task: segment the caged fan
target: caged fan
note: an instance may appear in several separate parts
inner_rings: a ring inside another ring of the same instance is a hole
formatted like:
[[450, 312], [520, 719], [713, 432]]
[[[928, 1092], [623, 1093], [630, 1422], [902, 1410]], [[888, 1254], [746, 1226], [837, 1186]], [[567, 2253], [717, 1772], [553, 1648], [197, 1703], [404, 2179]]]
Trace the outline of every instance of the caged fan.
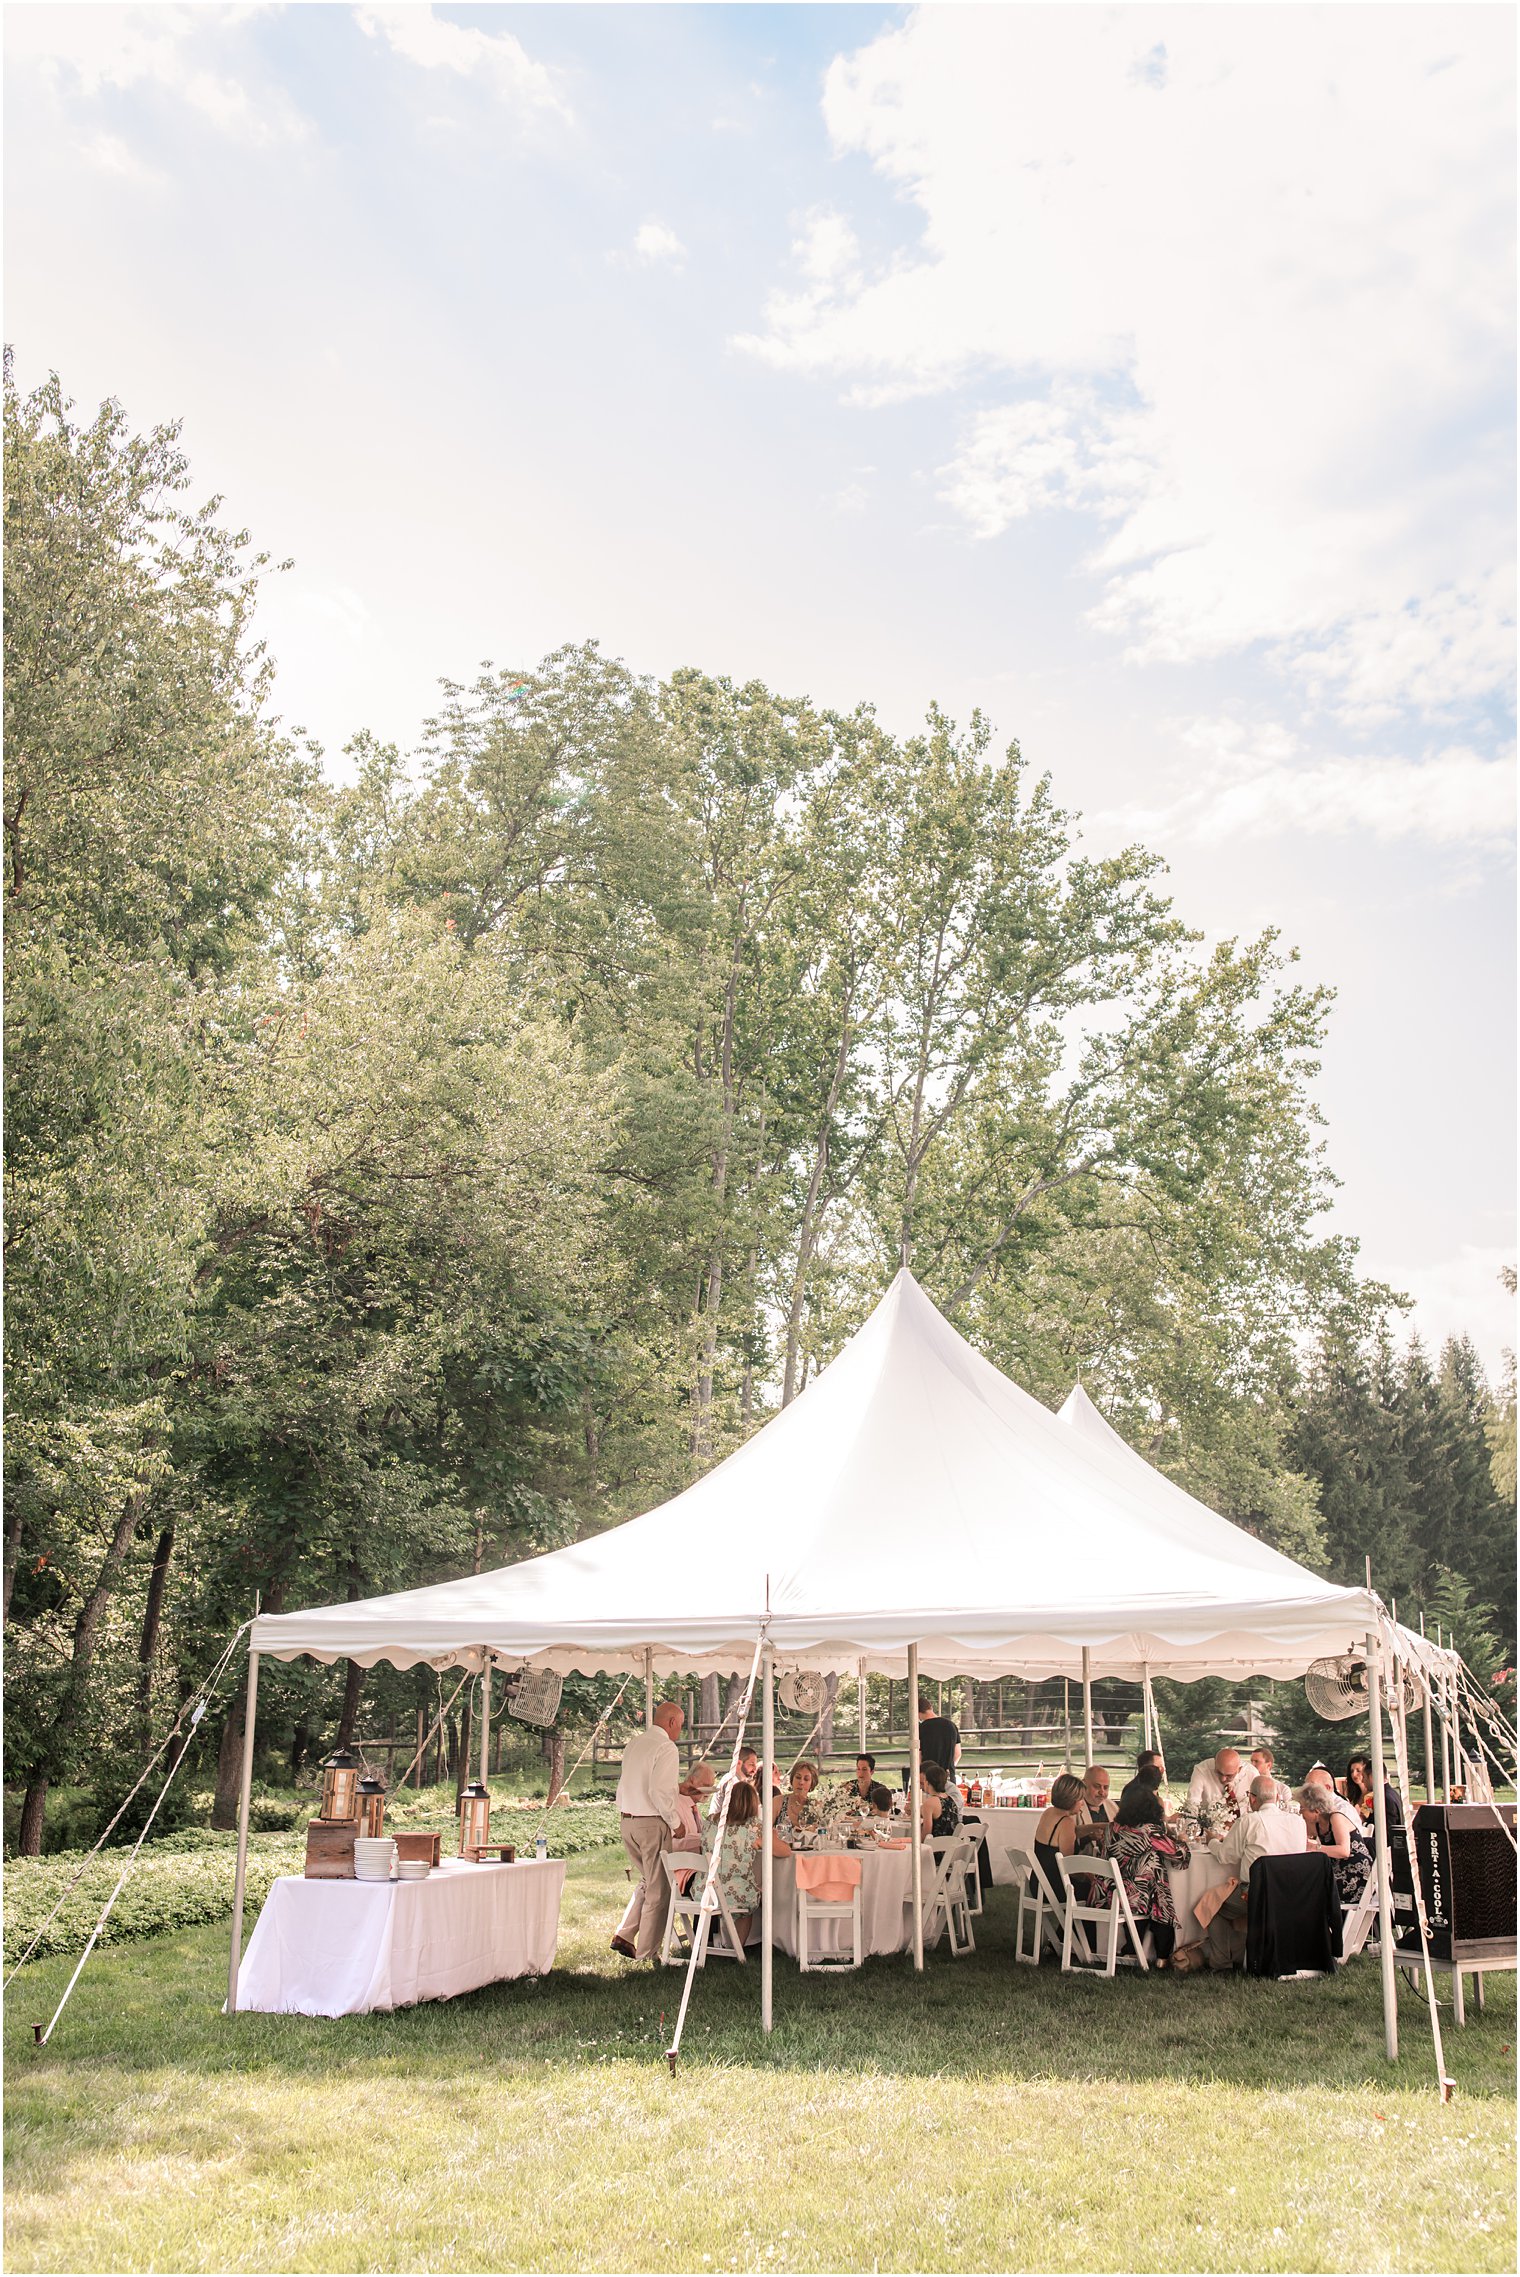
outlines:
[[794, 1713], [815, 1716], [821, 1712], [827, 1697], [826, 1679], [818, 1671], [794, 1670], [781, 1675], [777, 1683], [777, 1693], [783, 1708]]
[[[1307, 1700], [1316, 1715], [1327, 1721], [1343, 1721], [1368, 1712], [1366, 1657], [1352, 1653], [1311, 1662], [1303, 1678]], [[1399, 1685], [1406, 1713], [1418, 1707], [1421, 1695], [1409, 1673], [1400, 1672]], [[1390, 1708], [1399, 1705], [1392, 1682], [1388, 1682], [1386, 1697]]]
[[507, 1697], [507, 1709], [517, 1719], [544, 1728], [552, 1726], [557, 1718], [563, 1690], [563, 1677], [549, 1668], [525, 1668], [517, 1676]]

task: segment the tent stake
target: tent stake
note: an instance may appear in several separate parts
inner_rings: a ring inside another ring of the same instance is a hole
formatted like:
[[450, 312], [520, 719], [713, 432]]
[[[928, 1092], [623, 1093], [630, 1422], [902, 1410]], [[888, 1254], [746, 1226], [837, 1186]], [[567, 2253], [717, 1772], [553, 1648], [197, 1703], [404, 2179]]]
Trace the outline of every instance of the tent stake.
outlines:
[[908, 1696], [910, 1775], [908, 1802], [909, 1835], [911, 1843], [913, 1920], [913, 1957], [915, 1971], [922, 1972], [924, 1964], [923, 1924], [923, 1858], [919, 1824], [921, 1773], [921, 1748], [918, 1712], [918, 1646], [915, 1642], [908, 1647]]
[[237, 2013], [238, 1982], [241, 1958], [243, 1920], [259, 1664], [260, 1654], [250, 1649], [241, 1778], [238, 1829], [226, 2011], [230, 2015]]
[[1398, 2061], [1397, 1985], [1393, 1937], [1393, 1913], [1382, 1734], [1381, 1676], [1381, 1637], [1375, 1630], [1366, 1637], [1370, 1750], [1372, 1767], [1378, 1894], [1379, 1943], [1385, 2034], [1385, 2053], [1390, 2064]]

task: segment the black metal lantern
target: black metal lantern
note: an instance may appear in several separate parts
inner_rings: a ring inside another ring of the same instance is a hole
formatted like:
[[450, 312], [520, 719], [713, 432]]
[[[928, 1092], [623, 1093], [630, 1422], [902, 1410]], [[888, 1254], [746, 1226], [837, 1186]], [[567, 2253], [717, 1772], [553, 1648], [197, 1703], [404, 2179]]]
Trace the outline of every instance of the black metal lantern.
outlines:
[[383, 1780], [370, 1773], [359, 1780], [357, 1790], [358, 1834], [360, 1838], [378, 1838], [382, 1836], [386, 1790]]
[[346, 1747], [340, 1747], [324, 1760], [321, 1817], [326, 1820], [347, 1820], [356, 1817], [358, 1803], [359, 1759]]
[[491, 1802], [489, 1789], [478, 1779], [472, 1781], [462, 1790], [459, 1801], [459, 1856], [466, 1859], [476, 1857], [480, 1849], [488, 1843]]

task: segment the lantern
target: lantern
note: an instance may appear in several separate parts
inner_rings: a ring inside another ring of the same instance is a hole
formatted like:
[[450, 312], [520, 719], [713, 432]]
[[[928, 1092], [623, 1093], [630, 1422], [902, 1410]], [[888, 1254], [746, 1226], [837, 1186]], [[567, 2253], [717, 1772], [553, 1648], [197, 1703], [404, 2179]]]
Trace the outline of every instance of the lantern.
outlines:
[[358, 1782], [357, 1793], [358, 1834], [360, 1838], [378, 1838], [382, 1835], [386, 1789], [383, 1780], [373, 1775], [367, 1775]]
[[328, 1820], [346, 1820], [356, 1817], [358, 1780], [360, 1767], [358, 1759], [347, 1747], [339, 1747], [324, 1761], [321, 1818]]
[[467, 1784], [461, 1793], [459, 1803], [459, 1838], [458, 1851], [461, 1858], [474, 1858], [489, 1840], [490, 1794], [486, 1786], [477, 1779]]

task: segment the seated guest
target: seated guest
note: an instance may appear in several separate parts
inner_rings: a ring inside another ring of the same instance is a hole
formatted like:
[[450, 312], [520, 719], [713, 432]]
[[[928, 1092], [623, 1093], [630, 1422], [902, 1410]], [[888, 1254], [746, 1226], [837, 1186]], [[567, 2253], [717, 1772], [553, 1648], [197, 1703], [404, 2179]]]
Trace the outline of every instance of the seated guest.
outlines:
[[1138, 1779], [1127, 1785], [1114, 1822], [1107, 1828], [1102, 1852], [1116, 1861], [1137, 1929], [1149, 1930], [1156, 1966], [1167, 1967], [1176, 1942], [1177, 1916], [1170, 1872], [1190, 1865], [1191, 1853], [1187, 1841], [1167, 1830], [1154, 1788]]
[[1170, 1815], [1169, 1800], [1162, 1783], [1162, 1774], [1154, 1764], [1141, 1767], [1121, 1791], [1118, 1807], [1122, 1810], [1125, 1799], [1142, 1794], [1155, 1800], [1165, 1821]]
[[1308, 1849], [1329, 1856], [1343, 1907], [1350, 1908], [1360, 1900], [1372, 1870], [1372, 1852], [1363, 1833], [1358, 1809], [1328, 1783], [1329, 1774], [1312, 1772], [1299, 1797]]
[[920, 1767], [920, 1834], [923, 1841], [954, 1835], [960, 1826], [961, 1812], [959, 1794], [944, 1766], [936, 1762], [923, 1761]]
[[1083, 1799], [1082, 1782], [1071, 1773], [1062, 1773], [1052, 1784], [1049, 1804], [1041, 1814], [1034, 1829], [1033, 1850], [1049, 1891], [1058, 1901], [1062, 1897], [1064, 1886], [1057, 1860], [1058, 1853], [1069, 1857], [1074, 1854]]
[[1270, 1747], [1262, 1745], [1252, 1750], [1250, 1758], [1253, 1787], [1256, 1779], [1265, 1778], [1271, 1780], [1276, 1788], [1276, 1798], [1279, 1808], [1292, 1808], [1293, 1800], [1290, 1788], [1276, 1777], [1274, 1754]]
[[1196, 1814], [1208, 1808], [1225, 1804], [1238, 1816], [1246, 1802], [1250, 1781], [1237, 1750], [1228, 1747], [1220, 1750], [1212, 1760], [1206, 1758], [1195, 1765], [1190, 1779], [1186, 1806], [1189, 1812]]
[[820, 1805], [812, 1799], [818, 1780], [817, 1768], [810, 1762], [802, 1759], [792, 1768], [788, 1792], [773, 1799], [772, 1818], [780, 1833], [814, 1831], [823, 1825], [824, 1814]]
[[[1357, 1810], [1362, 1823], [1362, 1830], [1369, 1843], [1373, 1842], [1375, 1820], [1373, 1771], [1370, 1756], [1354, 1755], [1348, 1763], [1344, 1788], [1345, 1797]], [[1384, 1779], [1384, 1798], [1389, 1832], [1402, 1831], [1405, 1822], [1402, 1799], [1395, 1785]]]
[[1158, 1796], [1165, 1816], [1170, 1817], [1177, 1806], [1168, 1788], [1164, 1758], [1158, 1749], [1141, 1749], [1137, 1757], [1136, 1780], [1143, 1776]]
[[715, 1775], [707, 1761], [698, 1761], [678, 1789], [676, 1808], [680, 1821], [680, 1833], [674, 1836], [674, 1846], [680, 1850], [700, 1847], [700, 1821], [715, 1787]]
[[882, 1816], [890, 1813], [892, 1799], [889, 1789], [875, 1779], [875, 1757], [863, 1753], [857, 1757], [855, 1776], [836, 1789], [831, 1815], [864, 1817], [873, 1815]]
[[1228, 1831], [1214, 1854], [1238, 1884], [1212, 1919], [1204, 1940], [1204, 1958], [1210, 1969], [1227, 1970], [1242, 1965], [1244, 1958], [1251, 1867], [1260, 1856], [1302, 1854], [1308, 1846], [1305, 1819], [1277, 1801], [1277, 1782], [1269, 1776], [1257, 1776], [1248, 1791], [1248, 1809]]
[[1089, 1765], [1082, 1774], [1084, 1823], [1097, 1824], [1111, 1824], [1116, 1817], [1117, 1807], [1109, 1798], [1110, 1776], [1107, 1770], [1101, 1766]]
[[[716, 1885], [733, 1915], [741, 1945], [747, 1942], [753, 1919], [759, 1909], [761, 1844], [766, 1831], [758, 1794], [750, 1783], [736, 1780], [728, 1797], [726, 1822], [723, 1826]], [[711, 1817], [702, 1823], [702, 1844], [709, 1857], [719, 1839], [719, 1820]], [[770, 1836], [773, 1857], [789, 1856], [789, 1847], [774, 1831]]]

